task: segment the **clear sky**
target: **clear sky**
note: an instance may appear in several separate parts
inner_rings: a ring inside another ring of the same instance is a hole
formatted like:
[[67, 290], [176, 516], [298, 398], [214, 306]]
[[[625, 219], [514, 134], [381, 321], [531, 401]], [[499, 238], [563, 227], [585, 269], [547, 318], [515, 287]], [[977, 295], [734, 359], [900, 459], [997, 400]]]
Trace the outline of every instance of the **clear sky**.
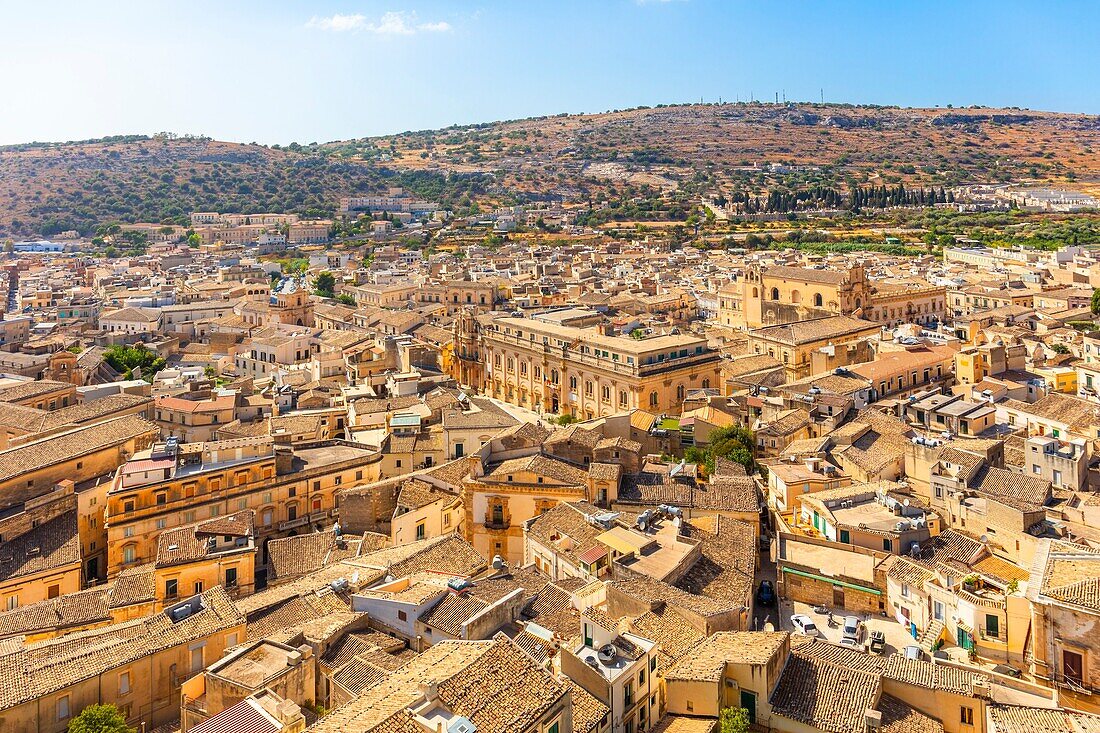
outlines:
[[984, 104], [1100, 114], [1100, 2], [984, 0], [869, 0], [784, 2], [780, 0], [513, 0], [462, 2], [219, 0], [0, 1], [0, 143], [77, 139], [114, 134], [172, 131], [246, 142], [304, 143], [564, 112], [587, 112], [671, 102], [780, 98], [856, 102], [919, 106]]

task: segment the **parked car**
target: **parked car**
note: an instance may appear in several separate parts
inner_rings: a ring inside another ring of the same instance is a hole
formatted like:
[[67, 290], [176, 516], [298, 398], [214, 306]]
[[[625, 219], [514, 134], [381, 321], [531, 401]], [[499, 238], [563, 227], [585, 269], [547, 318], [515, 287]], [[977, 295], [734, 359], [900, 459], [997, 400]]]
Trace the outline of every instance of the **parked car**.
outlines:
[[820, 633], [812, 618], [803, 614], [794, 614], [790, 619], [793, 626], [796, 631], [808, 636], [819, 636]]
[[769, 607], [775, 605], [776, 599], [773, 586], [771, 580], [762, 580], [757, 592], [757, 599], [760, 605]]
[[863, 645], [855, 639], [851, 637], [845, 636], [839, 641], [839, 645], [853, 650], [864, 651]]
[[992, 668], [992, 672], [999, 674], [1017, 678], [1021, 676], [1021, 671], [1008, 665], [998, 664]]
[[923, 661], [925, 656], [924, 650], [920, 647], [915, 645], [909, 645], [904, 648], [903, 653], [906, 659]]
[[884, 652], [886, 643], [884, 632], [877, 630], [870, 632], [870, 638], [869, 649], [872, 654], [881, 654]]
[[858, 617], [852, 616], [845, 617], [843, 625], [842, 638], [850, 638], [854, 641], [859, 642], [862, 638], [864, 627], [863, 623]]

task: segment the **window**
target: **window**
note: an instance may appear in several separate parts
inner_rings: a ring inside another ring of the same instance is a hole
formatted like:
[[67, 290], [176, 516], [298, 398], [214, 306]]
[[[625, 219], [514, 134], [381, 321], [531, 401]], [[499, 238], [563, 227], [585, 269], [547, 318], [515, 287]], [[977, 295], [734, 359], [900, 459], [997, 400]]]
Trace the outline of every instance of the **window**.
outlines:
[[559, 721], [555, 721], [546, 729], [546, 733], [559, 733]]
[[132, 498], [124, 501], [123, 506], [123, 512], [128, 513], [135, 511], [135, 502]]
[[1062, 652], [1062, 674], [1065, 679], [1078, 685], [1083, 687], [1085, 682], [1084, 675], [1083, 655], [1079, 652], [1063, 649]]
[[404, 611], [400, 610], [397, 612], [398, 618], [401, 621], [407, 621], [407, 613]]
[[839, 530], [839, 542], [843, 544], [850, 544], [850, 530]]
[[823, 299], [821, 293], [815, 293], [813, 299], [813, 303], [815, 307], [822, 307], [823, 303]]
[[641, 669], [638, 674], [638, 685], [641, 686], [645, 684], [645, 669]]
[[123, 563], [132, 563], [135, 561], [135, 557], [136, 553], [134, 545], [128, 545], [123, 548]]
[[426, 538], [426, 527], [424, 523], [419, 523], [416, 527], [416, 540], [422, 540]]
[[133, 536], [134, 532], [133, 526], [128, 526], [124, 528], [124, 537], [128, 538]]
[[59, 585], [55, 584], [48, 587], [47, 594], [48, 599], [53, 599], [59, 597]]
[[18, 595], [12, 595], [7, 598], [6, 603], [7, 610], [12, 610], [16, 609], [19, 605], [19, 599]]
[[986, 636], [993, 638], [999, 638], [999, 620], [998, 616], [991, 614], [986, 614]]
[[196, 581], [194, 584], [194, 594], [201, 594], [204, 589], [204, 585], [203, 581]]
[[162, 491], [156, 493], [156, 505], [163, 505], [167, 503], [167, 493]]
[[155, 521], [155, 526], [157, 530], [162, 530], [166, 528], [166, 519], [161, 518]]
[[204, 666], [203, 657], [203, 647], [201, 644], [191, 649], [190, 668], [191, 673], [194, 674], [201, 672]]
[[973, 708], [964, 706], [960, 707], [960, 722], [965, 725], [973, 726]]
[[296, 505], [290, 505], [287, 509], [288, 520], [292, 521], [297, 519], [297, 509]]
[[883, 538], [883, 550], [888, 552], [892, 551], [892, 540], [888, 538]]
[[910, 598], [910, 589], [909, 584], [903, 583], [901, 587], [901, 596], [905, 598]]
[[657, 657], [655, 656], [650, 659], [650, 670], [651, 672], [655, 672], [657, 665]]
[[69, 697], [66, 695], [59, 698], [56, 705], [57, 713], [57, 720], [63, 720], [68, 719], [70, 715]]
[[651, 407], [658, 407], [659, 401], [658, 392], [652, 391], [649, 396], [649, 403]]
[[238, 571], [236, 567], [228, 567], [225, 572], [225, 584], [227, 588], [233, 588], [237, 587], [238, 579]]
[[127, 670], [119, 675], [118, 692], [119, 696], [128, 694], [131, 690], [130, 679], [130, 674]]
[[167, 579], [165, 582], [165, 598], [175, 598], [178, 592], [178, 579]]

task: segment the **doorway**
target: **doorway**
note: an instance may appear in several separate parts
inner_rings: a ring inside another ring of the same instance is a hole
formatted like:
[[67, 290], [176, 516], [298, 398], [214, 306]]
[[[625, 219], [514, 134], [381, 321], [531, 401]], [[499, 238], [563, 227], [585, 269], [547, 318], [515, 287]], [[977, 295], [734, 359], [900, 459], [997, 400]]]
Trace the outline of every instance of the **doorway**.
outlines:
[[833, 606], [840, 609], [843, 609], [845, 605], [845, 593], [843, 587], [839, 586], [833, 586]]
[[750, 724], [756, 724], [756, 693], [742, 689], [740, 692], [740, 707], [746, 710]]

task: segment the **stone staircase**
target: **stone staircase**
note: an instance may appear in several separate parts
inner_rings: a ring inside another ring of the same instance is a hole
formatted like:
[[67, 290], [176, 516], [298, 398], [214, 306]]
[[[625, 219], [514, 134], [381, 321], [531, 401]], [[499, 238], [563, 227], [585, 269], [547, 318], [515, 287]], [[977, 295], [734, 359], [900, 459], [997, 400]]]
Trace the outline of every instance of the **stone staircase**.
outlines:
[[921, 634], [917, 641], [920, 648], [931, 654], [932, 648], [941, 636], [945, 627], [942, 621], [934, 620]]

